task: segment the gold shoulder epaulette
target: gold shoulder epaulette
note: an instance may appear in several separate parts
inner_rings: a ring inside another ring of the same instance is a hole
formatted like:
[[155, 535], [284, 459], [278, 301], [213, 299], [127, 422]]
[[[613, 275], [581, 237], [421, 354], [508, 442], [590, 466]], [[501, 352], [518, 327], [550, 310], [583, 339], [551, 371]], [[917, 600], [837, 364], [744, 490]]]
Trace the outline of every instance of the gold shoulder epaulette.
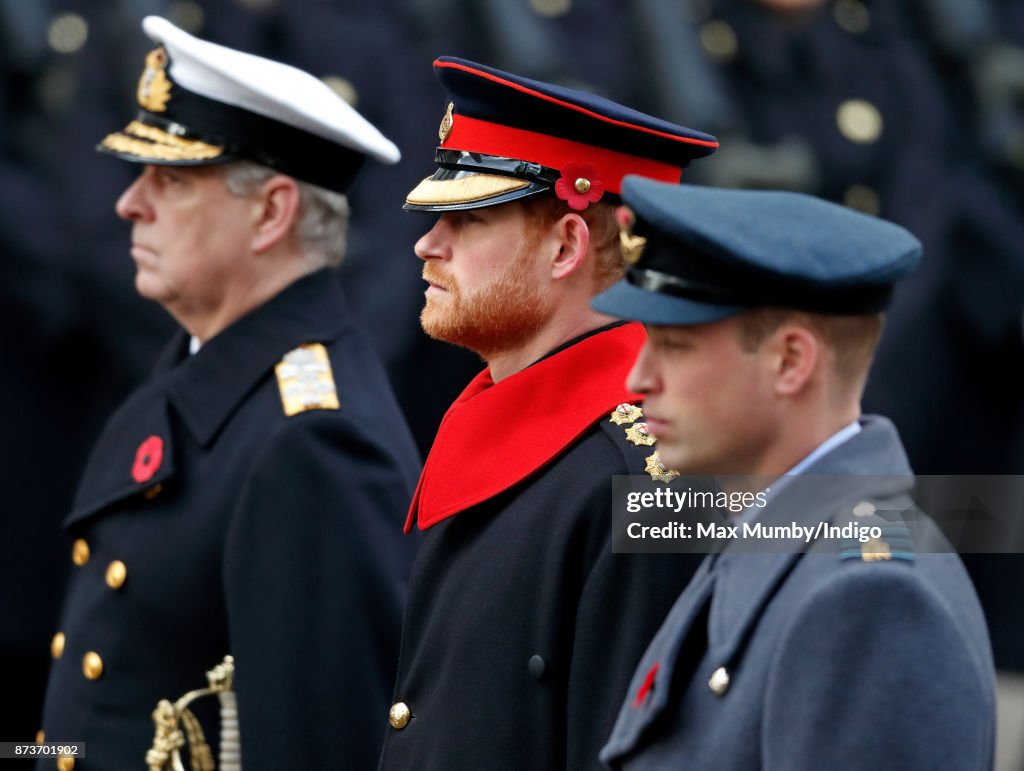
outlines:
[[302, 345], [286, 354], [275, 367], [280, 393], [285, 414], [290, 416], [314, 409], [339, 409], [339, 403], [328, 354], [324, 346], [318, 343]]

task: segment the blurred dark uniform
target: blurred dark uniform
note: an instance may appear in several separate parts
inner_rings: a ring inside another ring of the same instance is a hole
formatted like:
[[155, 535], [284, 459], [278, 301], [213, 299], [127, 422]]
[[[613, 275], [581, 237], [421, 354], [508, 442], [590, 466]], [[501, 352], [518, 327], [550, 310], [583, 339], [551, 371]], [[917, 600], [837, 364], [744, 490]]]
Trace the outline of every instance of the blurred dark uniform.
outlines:
[[72, 51], [67, 47], [85, 42], [75, 32], [46, 35], [63, 11], [74, 10], [75, 3], [22, 3], [12, 0], [0, 4], [0, 307], [0, 392], [4, 441], [0, 447], [0, 492], [6, 505], [0, 531], [4, 546], [0, 577], [6, 588], [0, 597], [0, 653], [7, 664], [6, 698], [0, 709], [0, 739], [29, 741], [38, 729], [50, 659], [48, 647], [55, 628], [70, 561], [70, 543], [61, 535], [60, 522], [69, 511], [75, 486], [91, 446], [106, 419], [151, 366], [174, 326], [163, 310], [137, 296], [133, 286], [134, 268], [126, 253], [127, 227], [111, 214], [111, 203], [130, 177], [128, 170], [105, 161], [103, 172], [94, 173], [94, 138], [124, 114], [119, 97], [113, 105], [105, 100], [116, 78], [95, 89], [88, 66], [79, 66], [94, 45], [104, 48], [106, 27], [119, 16], [106, 10], [106, 23], [87, 27], [88, 46]]

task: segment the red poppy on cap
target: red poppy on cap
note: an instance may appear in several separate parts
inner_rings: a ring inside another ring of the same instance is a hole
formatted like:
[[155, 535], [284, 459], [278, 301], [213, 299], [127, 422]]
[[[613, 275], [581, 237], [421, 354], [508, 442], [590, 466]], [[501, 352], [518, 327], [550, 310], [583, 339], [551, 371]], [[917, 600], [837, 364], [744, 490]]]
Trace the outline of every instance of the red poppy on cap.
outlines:
[[561, 176], [555, 183], [554, 190], [557, 197], [567, 203], [569, 207], [577, 211], [585, 210], [590, 204], [598, 202], [604, 193], [605, 187], [593, 164], [569, 162], [562, 168]]
[[132, 479], [138, 483], [144, 483], [152, 478], [162, 464], [164, 443], [161, 437], [153, 435], [143, 441], [137, 449], [132, 470]]

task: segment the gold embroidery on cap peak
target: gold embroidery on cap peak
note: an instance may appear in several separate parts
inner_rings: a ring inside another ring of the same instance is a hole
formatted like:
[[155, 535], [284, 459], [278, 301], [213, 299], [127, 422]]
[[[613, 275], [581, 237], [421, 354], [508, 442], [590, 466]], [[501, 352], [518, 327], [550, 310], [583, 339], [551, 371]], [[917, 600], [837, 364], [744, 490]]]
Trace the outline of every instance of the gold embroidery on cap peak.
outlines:
[[155, 143], [121, 134], [110, 134], [101, 142], [102, 146], [115, 152], [128, 154], [149, 159], [175, 161], [205, 160], [219, 157], [224, 151], [220, 148], [197, 141], [194, 146], [184, 147], [174, 146]]
[[167, 103], [170, 99], [171, 83], [166, 76], [165, 69], [168, 59], [165, 49], [161, 46], [150, 52], [146, 58], [146, 67], [139, 81], [137, 92], [137, 101], [143, 108], [152, 112], [161, 112], [165, 111]]
[[453, 115], [454, 103], [449, 101], [446, 112], [441, 121], [438, 133], [441, 144], [444, 144], [448, 137], [453, 127]]

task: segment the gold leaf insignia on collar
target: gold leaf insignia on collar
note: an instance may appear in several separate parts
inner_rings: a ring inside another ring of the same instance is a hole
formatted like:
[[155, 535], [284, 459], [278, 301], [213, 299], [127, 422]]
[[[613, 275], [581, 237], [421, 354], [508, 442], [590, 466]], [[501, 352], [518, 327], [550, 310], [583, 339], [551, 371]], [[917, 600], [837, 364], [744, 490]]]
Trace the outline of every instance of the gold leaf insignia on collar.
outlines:
[[438, 133], [442, 146], [447, 139], [452, 129], [454, 120], [453, 114], [454, 106], [454, 102], [449, 102], [446, 112], [441, 121]]
[[891, 560], [892, 556], [890, 546], [884, 541], [878, 538], [872, 538], [861, 545], [861, 557], [863, 561], [867, 562]]
[[667, 484], [680, 475], [678, 471], [667, 469], [660, 459], [659, 453], [656, 450], [652, 455], [645, 458], [646, 464], [645, 470], [651, 477], [655, 481], [663, 482]]
[[166, 50], [161, 46], [150, 52], [146, 58], [146, 67], [138, 83], [137, 96], [138, 103], [145, 109], [154, 112], [162, 112], [166, 110], [166, 106], [171, 97], [171, 83], [166, 75], [165, 69], [168, 61]]
[[635, 215], [628, 206], [620, 206], [616, 212], [616, 218], [620, 226], [619, 236], [621, 253], [625, 262], [630, 265], [635, 264], [639, 259], [648, 239], [632, 234], [632, 228], [635, 223]]
[[286, 354], [275, 367], [280, 392], [285, 414], [290, 416], [314, 409], [340, 409], [329, 359], [326, 349], [321, 343], [302, 345]]
[[636, 423], [625, 430], [625, 435], [627, 440], [638, 446], [654, 446], [656, 439], [649, 431], [646, 423]]
[[609, 421], [617, 425], [631, 424], [643, 415], [642, 409], [635, 405], [627, 403], [623, 403], [618, 405], [610, 415]]

